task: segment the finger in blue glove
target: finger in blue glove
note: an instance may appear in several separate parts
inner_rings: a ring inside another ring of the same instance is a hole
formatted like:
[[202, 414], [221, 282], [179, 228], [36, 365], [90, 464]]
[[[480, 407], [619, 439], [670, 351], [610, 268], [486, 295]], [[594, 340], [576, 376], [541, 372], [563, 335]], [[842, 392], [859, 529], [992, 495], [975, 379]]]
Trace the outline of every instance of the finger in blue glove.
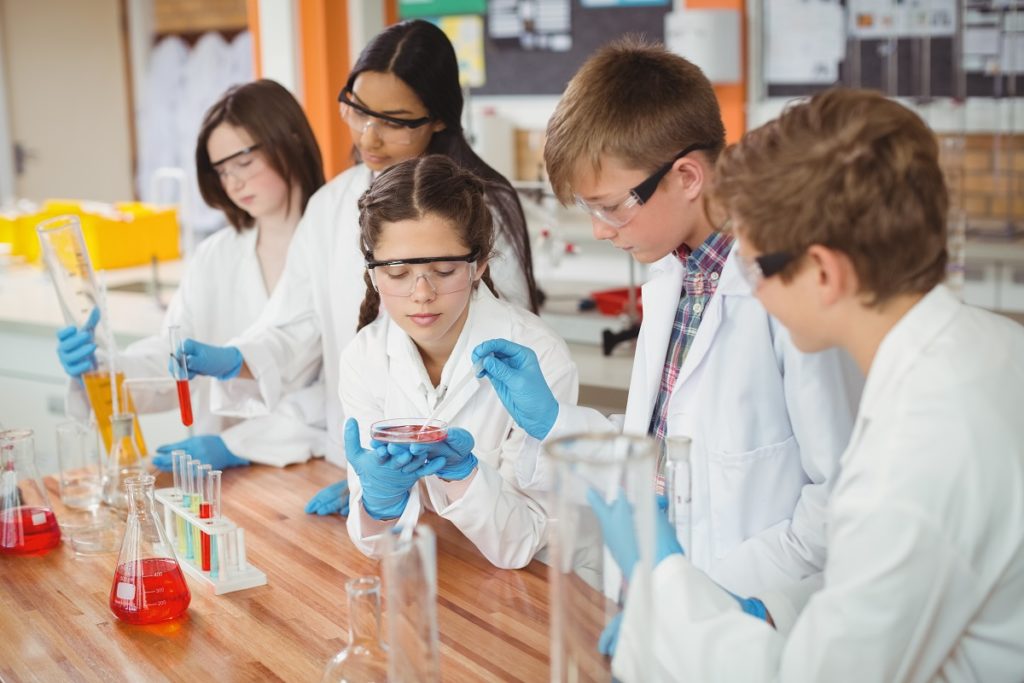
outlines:
[[443, 479], [451, 481], [462, 480], [469, 476], [477, 466], [478, 462], [476, 456], [471, 452], [475, 445], [475, 441], [470, 433], [465, 429], [454, 427], [449, 429], [446, 438], [440, 441], [428, 443], [410, 443], [409, 450], [415, 457], [422, 457], [428, 460], [443, 456], [446, 460], [446, 466], [437, 472], [437, 476]]
[[547, 436], [556, 421], [559, 410], [558, 403], [546, 381], [535, 352], [529, 348], [504, 339], [493, 339], [481, 343], [471, 352], [474, 363], [482, 363], [482, 375], [487, 377], [508, 412], [521, 428], [536, 439], [541, 440]]
[[187, 337], [182, 345], [190, 380], [198, 374], [209, 376], [222, 380], [230, 379], [237, 376], [240, 372], [244, 363], [244, 359], [239, 349], [232, 346], [223, 347], [205, 344]]
[[335, 514], [348, 507], [349, 489], [347, 480], [342, 480], [320, 490], [306, 505], [305, 510], [306, 514], [328, 515]]
[[620, 611], [607, 624], [600, 635], [598, 643], [598, 650], [601, 654], [609, 656], [614, 656], [619, 638], [619, 634], [624, 613]]
[[57, 333], [58, 343], [57, 351], [59, 360], [64, 370], [70, 377], [77, 378], [84, 373], [95, 368], [96, 364], [94, 353], [97, 347], [94, 341], [94, 330], [100, 318], [99, 308], [94, 308], [85, 324], [81, 329], [71, 326], [60, 329]]
[[634, 534], [633, 508], [622, 490], [611, 504], [606, 503], [600, 494], [595, 489], [588, 489], [587, 499], [600, 524], [604, 542], [625, 577], [630, 577], [640, 556]]
[[[210, 464], [213, 469], [225, 469], [249, 465], [250, 461], [239, 457], [230, 452], [222, 438], [216, 435], [202, 435], [188, 438], [181, 441], [163, 445], [157, 448], [157, 454], [164, 454], [167, 459], [160, 462], [166, 466], [166, 471], [170, 469], [170, 461], [169, 454], [174, 450], [184, 450], [193, 458], [204, 464]], [[154, 455], [153, 463], [157, 464], [157, 457]]]

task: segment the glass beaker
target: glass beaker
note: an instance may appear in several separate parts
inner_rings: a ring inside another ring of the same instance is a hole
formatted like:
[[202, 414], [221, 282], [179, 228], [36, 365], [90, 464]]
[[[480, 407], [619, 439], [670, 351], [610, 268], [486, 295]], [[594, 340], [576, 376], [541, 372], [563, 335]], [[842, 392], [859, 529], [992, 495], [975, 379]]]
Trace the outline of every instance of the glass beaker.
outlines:
[[381, 628], [380, 580], [376, 577], [360, 577], [346, 581], [349, 623], [348, 643], [326, 666], [320, 683], [385, 683], [388, 679], [388, 650], [380, 640]]
[[668, 501], [668, 519], [674, 526], [677, 537], [685, 552], [690, 552], [691, 509], [692, 489], [690, 464], [691, 438], [684, 436], [672, 436], [666, 438], [664, 444], [666, 452], [666, 489], [665, 494]]
[[25, 555], [41, 555], [58, 546], [61, 539], [61, 531], [44, 486], [37, 472], [32, 431], [23, 429], [0, 430], [0, 554]]
[[187, 610], [191, 596], [183, 574], [154, 509], [153, 495], [155, 478], [151, 475], [143, 474], [125, 480], [124, 485], [129, 508], [129, 516], [111, 589], [109, 603], [111, 611], [120, 619], [132, 624], [152, 624], [176, 618]]
[[413, 533], [386, 533], [384, 539], [384, 553], [382, 559], [387, 612], [389, 661], [388, 680], [392, 683], [432, 683], [440, 680], [440, 662], [437, 617], [437, 586], [436, 543], [433, 531], [427, 526], [415, 526]]
[[88, 426], [78, 422], [67, 422], [59, 425], [56, 430], [59, 473], [59, 486], [61, 500], [66, 507], [81, 510], [90, 510], [98, 507], [102, 499], [102, 462], [98, 446], [97, 434]]
[[129, 510], [129, 501], [123, 484], [125, 480], [144, 473], [142, 457], [137, 449], [133, 434], [135, 416], [131, 413], [120, 413], [111, 417], [113, 440], [107, 457], [103, 487], [103, 501], [109, 506], [124, 511]]
[[[653, 621], [650, 581], [654, 555], [654, 477], [658, 443], [647, 437], [611, 433], [572, 435], [551, 441], [544, 446], [553, 477], [549, 509], [551, 633], [550, 681], [612, 681], [610, 664], [598, 651], [599, 636], [619, 614], [628, 595], [633, 615], [634, 641], [644, 648], [651, 646], [650, 628]], [[599, 496], [608, 506], [624, 495], [632, 509], [632, 534], [637, 543], [638, 559], [630, 577], [623, 577], [610, 554], [605, 551], [600, 524], [588, 500], [588, 494]], [[639, 653], [635, 681], [651, 681], [653, 650], [645, 654]]]

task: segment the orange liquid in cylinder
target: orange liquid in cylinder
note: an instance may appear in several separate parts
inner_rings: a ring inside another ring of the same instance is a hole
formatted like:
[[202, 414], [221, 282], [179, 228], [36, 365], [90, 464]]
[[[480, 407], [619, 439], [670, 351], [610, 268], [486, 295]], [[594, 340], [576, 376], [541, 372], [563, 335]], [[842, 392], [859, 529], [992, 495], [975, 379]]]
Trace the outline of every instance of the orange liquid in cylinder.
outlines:
[[60, 544], [61, 534], [59, 525], [53, 512], [47, 508], [22, 506], [4, 511], [0, 517], [0, 554], [25, 555], [42, 555]]
[[110, 609], [119, 619], [137, 625], [156, 623], [176, 618], [186, 611], [190, 603], [190, 593], [179, 565], [174, 560], [167, 558], [148, 558], [139, 561], [124, 563], [117, 568], [110, 594]]
[[[81, 375], [89, 402], [96, 416], [97, 426], [100, 432], [106, 450], [109, 454], [112, 447], [113, 436], [110, 418], [113, 412], [113, 405], [110, 390], [110, 382], [108, 373], [92, 371]], [[133, 422], [134, 437], [138, 453], [144, 457], [148, 454], [137, 415]], [[122, 388], [124, 377], [123, 373], [118, 372], [116, 376], [117, 389], [120, 397], [124, 395]], [[129, 396], [127, 410], [134, 413], [134, 405]], [[124, 411], [126, 407], [120, 404], [119, 408]], [[121, 463], [126, 465], [131, 463]]]

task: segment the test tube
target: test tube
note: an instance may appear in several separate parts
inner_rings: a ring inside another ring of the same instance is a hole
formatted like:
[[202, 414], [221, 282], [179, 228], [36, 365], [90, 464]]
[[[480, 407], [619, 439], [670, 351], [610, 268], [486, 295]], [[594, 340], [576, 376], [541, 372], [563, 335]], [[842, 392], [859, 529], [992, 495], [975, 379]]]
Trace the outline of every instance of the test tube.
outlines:
[[[206, 493], [206, 475], [211, 470], [211, 466], [207, 464], [199, 464], [196, 469], [196, 476], [194, 493], [193, 498], [193, 512], [196, 516], [201, 518], [201, 511]], [[193, 540], [193, 557], [198, 563], [201, 562], [202, 556], [203, 541], [205, 534], [201, 533], [201, 526], [197, 525], [194, 529]]]
[[173, 485], [172, 495], [176, 497], [182, 496], [182, 486], [180, 460], [188, 457], [186, 452], [180, 449], [176, 449], [171, 451], [171, 458]]
[[[208, 496], [212, 520], [219, 520], [221, 513], [221, 486], [222, 470], [213, 470], [209, 473], [207, 481]], [[210, 562], [211, 577], [217, 578], [219, 569], [223, 564], [223, 544], [218, 542], [218, 536], [211, 534]]]
[[[188, 475], [190, 490], [190, 503], [188, 510], [194, 515], [198, 515], [199, 503], [202, 496], [199, 486], [201, 474], [199, 469], [201, 465], [200, 461], [195, 459], [190, 459], [188, 463]], [[198, 547], [199, 540], [191, 521], [187, 522], [187, 539], [186, 558], [195, 560], [199, 558]]]
[[[182, 498], [181, 505], [184, 510], [189, 509], [191, 502], [191, 494], [192, 482], [189, 475], [190, 471], [189, 465], [192, 459], [184, 452], [178, 459], [179, 482], [182, 488]], [[178, 531], [177, 545], [179, 554], [184, 557], [186, 556], [186, 550], [188, 543], [188, 530], [190, 526], [182, 515], [178, 515], [177, 523]]]
[[193, 418], [190, 394], [190, 390], [186, 357], [183, 347], [183, 340], [180, 326], [169, 326], [168, 331], [170, 349], [172, 373], [177, 385], [177, 389], [181, 419], [183, 426], [192, 426]]
[[244, 535], [244, 529], [238, 528], [236, 531], [236, 538], [237, 550], [236, 554], [237, 566], [237, 571], [244, 571], [246, 567], [246, 555]]

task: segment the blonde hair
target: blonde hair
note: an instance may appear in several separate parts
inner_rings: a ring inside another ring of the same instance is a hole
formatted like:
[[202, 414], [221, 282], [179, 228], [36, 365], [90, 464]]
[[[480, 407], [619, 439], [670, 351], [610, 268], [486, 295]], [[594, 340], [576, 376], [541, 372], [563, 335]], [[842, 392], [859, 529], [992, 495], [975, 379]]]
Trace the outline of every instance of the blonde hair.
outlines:
[[[947, 260], [947, 190], [939, 163], [939, 147], [932, 132], [914, 112], [876, 92], [840, 88], [828, 90], [788, 109], [777, 119], [746, 134], [740, 142], [727, 148], [718, 161], [712, 192], [715, 201], [739, 226], [743, 234], [759, 251], [799, 253], [815, 243], [843, 252], [853, 263], [863, 292], [871, 294], [871, 305], [879, 305], [898, 294], [927, 292], [944, 278]], [[793, 262], [781, 273], [784, 278], [791, 277], [797, 265]]]
[[573, 77], [548, 124], [544, 155], [548, 175], [555, 193], [564, 205], [572, 200], [571, 182], [581, 163], [588, 163], [598, 173], [602, 154], [612, 156], [637, 169], [653, 171], [690, 145], [705, 145], [704, 154], [712, 164], [725, 145], [725, 129], [712, 85], [697, 66], [657, 44], [631, 35], [604, 46], [590, 57]]

